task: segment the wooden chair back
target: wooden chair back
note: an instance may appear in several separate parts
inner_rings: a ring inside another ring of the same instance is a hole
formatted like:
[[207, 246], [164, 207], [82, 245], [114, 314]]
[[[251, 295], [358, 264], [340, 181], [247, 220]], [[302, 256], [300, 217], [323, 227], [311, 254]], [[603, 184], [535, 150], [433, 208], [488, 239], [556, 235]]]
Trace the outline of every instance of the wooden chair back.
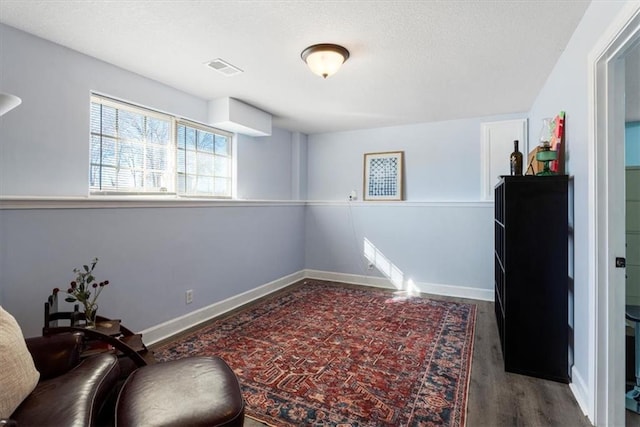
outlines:
[[73, 311], [66, 312], [58, 311], [58, 307], [57, 294], [53, 294], [49, 296], [44, 304], [44, 318], [43, 335], [49, 335], [51, 328], [55, 328], [61, 326], [67, 326], [71, 327], [77, 325], [80, 319], [84, 319], [84, 314], [79, 312], [79, 305], [75, 303]]

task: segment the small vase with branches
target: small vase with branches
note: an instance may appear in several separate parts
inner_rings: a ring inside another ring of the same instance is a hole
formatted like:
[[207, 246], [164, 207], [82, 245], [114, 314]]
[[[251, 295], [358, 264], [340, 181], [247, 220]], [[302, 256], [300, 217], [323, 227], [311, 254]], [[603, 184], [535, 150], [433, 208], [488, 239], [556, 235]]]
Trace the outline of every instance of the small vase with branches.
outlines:
[[[110, 281], [97, 282], [93, 274], [98, 258], [94, 258], [89, 265], [83, 265], [83, 269], [75, 268], [73, 271], [76, 275], [75, 281], [70, 282], [70, 288], [65, 292], [69, 295], [65, 299], [66, 302], [72, 303], [77, 301], [83, 305], [87, 328], [95, 328], [96, 315], [98, 307], [97, 300], [104, 287], [108, 285]], [[58, 288], [54, 288], [52, 293], [57, 294], [61, 290]]]

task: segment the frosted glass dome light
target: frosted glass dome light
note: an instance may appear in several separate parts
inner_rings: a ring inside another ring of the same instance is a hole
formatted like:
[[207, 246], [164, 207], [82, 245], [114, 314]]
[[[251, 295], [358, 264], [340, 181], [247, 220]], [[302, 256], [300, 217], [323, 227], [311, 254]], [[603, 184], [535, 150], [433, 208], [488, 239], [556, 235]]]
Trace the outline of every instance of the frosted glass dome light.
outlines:
[[342, 65], [349, 57], [349, 53], [347, 49], [341, 46], [333, 44], [317, 44], [312, 46], [311, 46], [302, 51], [301, 56], [313, 73], [314, 73], [326, 79], [328, 77], [336, 73]]

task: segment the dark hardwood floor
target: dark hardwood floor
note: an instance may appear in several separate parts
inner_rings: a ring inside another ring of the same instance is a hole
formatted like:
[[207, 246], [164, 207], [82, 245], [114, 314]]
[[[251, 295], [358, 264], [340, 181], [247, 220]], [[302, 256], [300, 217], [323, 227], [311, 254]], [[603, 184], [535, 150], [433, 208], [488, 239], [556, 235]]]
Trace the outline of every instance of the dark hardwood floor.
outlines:
[[[567, 384], [559, 383], [505, 372], [494, 313], [494, 306], [492, 302], [426, 295], [425, 297], [473, 303], [477, 305], [477, 315], [473, 358], [468, 399], [466, 427], [535, 427], [548, 426], [579, 427], [592, 425], [577, 404]], [[244, 424], [248, 427], [262, 427], [266, 425], [247, 417]]]
[[494, 426], [592, 426], [578, 405], [567, 384], [559, 383], [505, 372], [494, 313], [494, 303], [479, 301], [468, 301], [476, 303], [478, 307], [474, 348], [468, 404], [467, 427]]
[[[505, 372], [503, 368], [503, 360], [496, 328], [493, 303], [475, 301], [478, 307], [475, 342], [468, 405], [468, 418], [467, 427], [494, 426], [588, 426], [592, 425], [580, 409], [567, 385]], [[640, 415], [625, 409], [625, 427], [640, 427]]]

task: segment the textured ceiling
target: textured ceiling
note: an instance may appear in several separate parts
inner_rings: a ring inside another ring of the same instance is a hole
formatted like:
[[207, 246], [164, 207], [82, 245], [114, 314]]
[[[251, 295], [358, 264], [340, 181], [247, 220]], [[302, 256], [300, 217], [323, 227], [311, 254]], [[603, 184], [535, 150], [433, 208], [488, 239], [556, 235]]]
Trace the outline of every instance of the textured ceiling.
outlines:
[[[587, 7], [590, 1], [471, 1], [216, 1], [190, 0], [136, 1], [0, 0], [0, 22], [36, 35], [164, 83], [204, 99], [231, 96], [274, 114], [274, 125], [290, 130], [312, 133], [444, 120], [528, 111]], [[300, 52], [309, 45], [324, 42], [341, 44], [351, 51], [351, 57], [337, 74], [325, 81], [311, 73], [300, 58]], [[220, 57], [245, 71], [238, 76], [225, 77], [204, 66], [205, 62]]]

